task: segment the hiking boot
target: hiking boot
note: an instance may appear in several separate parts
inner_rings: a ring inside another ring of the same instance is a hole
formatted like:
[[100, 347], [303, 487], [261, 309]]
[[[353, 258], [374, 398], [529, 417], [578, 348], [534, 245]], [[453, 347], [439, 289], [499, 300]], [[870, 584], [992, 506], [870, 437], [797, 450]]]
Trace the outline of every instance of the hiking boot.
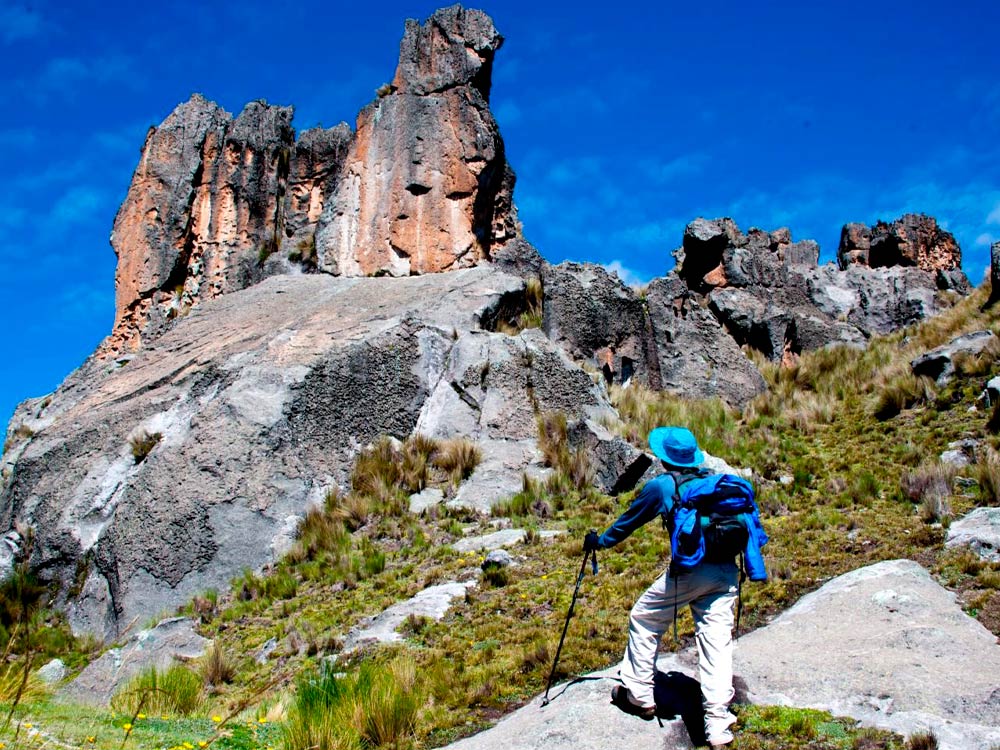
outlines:
[[656, 710], [655, 706], [651, 707], [643, 707], [632, 702], [628, 689], [623, 686], [615, 686], [612, 691], [611, 696], [611, 703], [627, 714], [636, 716], [646, 721], [651, 721], [655, 716]]

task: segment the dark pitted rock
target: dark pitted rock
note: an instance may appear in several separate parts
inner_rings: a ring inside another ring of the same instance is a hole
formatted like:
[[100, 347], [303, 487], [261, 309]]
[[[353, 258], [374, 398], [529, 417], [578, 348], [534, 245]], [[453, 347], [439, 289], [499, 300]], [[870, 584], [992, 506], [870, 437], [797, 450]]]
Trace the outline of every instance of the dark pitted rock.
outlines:
[[871, 228], [862, 223], [848, 223], [843, 226], [837, 255], [839, 267], [843, 270], [854, 264], [867, 266], [871, 247]]
[[634, 376], [641, 382], [649, 383], [650, 340], [646, 334], [646, 316], [643, 303], [635, 292], [600, 265], [567, 263], [546, 267], [543, 272], [544, 306], [543, 328], [550, 339], [560, 344], [574, 359], [587, 361], [602, 371], [608, 383], [624, 383]]
[[702, 297], [691, 292], [680, 277], [670, 274], [664, 278], [655, 280], [648, 286], [646, 302], [656, 349], [661, 388], [694, 397], [706, 398], [717, 396], [731, 404], [741, 406], [766, 389], [760, 373], [707, 307], [702, 304]]
[[619, 436], [613, 434], [605, 428], [591, 420], [581, 420], [568, 427], [568, 439], [573, 448], [583, 448], [587, 451], [593, 476], [593, 484], [600, 492], [613, 495], [629, 491], [635, 487], [652, 463], [652, 458], [647, 454], [639, 450]]
[[1000, 508], [977, 508], [962, 518], [952, 523], [949, 527], [946, 543], [946, 547], [967, 546], [982, 559], [988, 562], [1000, 562]]
[[486, 14], [453, 6], [435, 13], [422, 25], [408, 21], [393, 86], [360, 113], [355, 137], [346, 157], [342, 175], [323, 212], [316, 237], [319, 268], [331, 273], [350, 276], [384, 274], [399, 276], [437, 272], [468, 267], [490, 259], [492, 251], [519, 235], [511, 198], [515, 176], [506, 161], [503, 141], [487, 103], [493, 56], [502, 41]]
[[713, 220], [698, 218], [686, 226], [681, 247], [673, 253], [677, 264], [676, 272], [693, 291], [702, 292], [728, 283], [725, 273], [724, 263], [726, 250], [744, 245], [746, 240], [733, 220], [727, 217]]
[[535, 247], [521, 237], [517, 237], [498, 247], [491, 255], [492, 262], [500, 270], [526, 279], [532, 277], [540, 279], [543, 275], [547, 263]]
[[959, 336], [942, 346], [936, 348], [918, 357], [911, 361], [911, 369], [915, 375], [928, 377], [941, 384], [947, 382], [955, 374], [954, 359], [958, 356], [972, 356], [979, 355], [989, 347], [997, 347], [998, 338], [990, 331], [982, 330]]

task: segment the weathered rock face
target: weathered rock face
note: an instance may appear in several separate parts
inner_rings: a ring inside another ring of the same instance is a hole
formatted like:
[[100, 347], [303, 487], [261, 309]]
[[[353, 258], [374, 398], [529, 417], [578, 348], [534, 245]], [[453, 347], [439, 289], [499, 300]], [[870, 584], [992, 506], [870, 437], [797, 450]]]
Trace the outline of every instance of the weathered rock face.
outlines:
[[939, 227], [934, 218], [923, 214], [907, 214], [890, 223], [879, 221], [871, 228], [861, 224], [848, 224], [843, 227], [838, 252], [838, 261], [842, 270], [854, 264], [866, 265], [871, 267], [912, 266], [925, 271], [948, 271], [959, 268], [961, 264], [961, 251], [952, 234]]
[[546, 266], [542, 274], [545, 302], [543, 313], [543, 328], [549, 337], [560, 344], [576, 359], [590, 361], [601, 370], [608, 383], [624, 383], [636, 375], [641, 382], [651, 384], [649, 361], [651, 356], [644, 305], [634, 292], [602, 267], [591, 264], [562, 263], [554, 266]]
[[[287, 550], [299, 519], [332, 486], [346, 482], [350, 464], [360, 447], [386, 433], [401, 438], [418, 429], [437, 436], [460, 434], [475, 440], [484, 452], [483, 473], [500, 473], [506, 483], [490, 497], [477, 489], [468, 502], [486, 505], [520, 486], [521, 474], [538, 461], [535, 411], [561, 410], [571, 419], [599, 419], [612, 413], [605, 394], [537, 329], [513, 337], [480, 329], [502, 298], [523, 289], [523, 280], [486, 267], [401, 279], [336, 278], [324, 275], [282, 275], [203, 303], [125, 365], [114, 369], [93, 358], [48, 400], [23, 404], [13, 421], [32, 426], [3, 456], [4, 479], [0, 489], [0, 528], [11, 529], [17, 520], [37, 529], [32, 563], [43, 578], [60, 584], [73, 628], [114, 637], [119, 625], [164, 611], [209, 588], [223, 589], [243, 568], [258, 569]], [[137, 463], [129, 441], [143, 432], [161, 435], [150, 452]], [[476, 471], [466, 484], [489, 484]]]
[[423, 26], [409, 21], [400, 50], [400, 61], [390, 91], [365, 108], [358, 117], [357, 133], [346, 158], [344, 172], [321, 218], [316, 244], [321, 268], [337, 275], [369, 275], [382, 272], [395, 276], [436, 272], [471, 266], [489, 257], [492, 248], [514, 236], [515, 218], [511, 201], [514, 178], [505, 158], [503, 142], [488, 106], [493, 55], [503, 41], [483, 12], [453, 6], [435, 13]]
[[133, 350], [159, 336], [176, 316], [204, 300], [248, 287], [295, 264], [339, 275], [411, 275], [469, 267], [489, 258], [491, 251], [516, 236], [516, 213], [511, 200], [515, 176], [506, 161], [503, 142], [488, 106], [493, 55], [503, 42], [487, 15], [455, 6], [437, 12], [423, 25], [408, 21], [396, 74], [390, 90], [361, 111], [356, 134], [347, 125], [306, 131], [296, 140], [291, 124], [293, 109], [252, 101], [235, 120], [217, 105], [195, 94], [148, 134], [130, 189], [115, 221], [112, 244], [118, 257], [115, 328], [102, 350], [110, 356]]
[[116, 275], [116, 317], [114, 331], [103, 347], [109, 352], [135, 351], [143, 341], [157, 337], [174, 318], [202, 300], [245, 288], [284, 268], [289, 239], [301, 257], [310, 246], [332, 175], [336, 175], [350, 136], [349, 127], [309, 131], [295, 144], [291, 109], [252, 101], [235, 120], [214, 103], [196, 95], [176, 108], [160, 127], [150, 129], [128, 193], [115, 220], [111, 241], [119, 260]]
[[732, 404], [743, 405], [765, 389], [765, 382], [757, 369], [708, 308], [701, 305], [699, 295], [692, 294], [679, 276], [671, 274], [664, 278], [655, 280], [648, 286], [646, 302], [654, 339], [660, 385], [664, 389], [694, 397], [707, 398], [718, 396]]

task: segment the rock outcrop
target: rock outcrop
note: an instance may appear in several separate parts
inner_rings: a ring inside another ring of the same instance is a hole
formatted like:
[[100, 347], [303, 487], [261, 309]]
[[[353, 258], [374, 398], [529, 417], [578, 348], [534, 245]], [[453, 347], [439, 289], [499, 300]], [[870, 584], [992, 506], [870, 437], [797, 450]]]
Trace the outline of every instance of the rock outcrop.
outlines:
[[899, 266], [913, 267], [932, 272], [946, 272], [961, 268], [961, 251], [953, 235], [940, 227], [934, 218], [923, 214], [907, 214], [890, 223], [879, 221], [872, 227], [854, 222], [843, 226], [837, 257], [841, 270], [855, 264], [873, 268]]
[[842, 575], [805, 597], [767, 626], [740, 638], [734, 668], [745, 681], [752, 701], [817, 708], [906, 734], [933, 730], [942, 750], [991, 747], [1000, 741], [1000, 696], [994, 676], [1000, 672], [1000, 647], [991, 633], [961, 610], [954, 595], [935, 583], [924, 569], [910, 560], [883, 562]]
[[949, 525], [946, 543], [946, 547], [968, 547], [983, 560], [996, 563], [1000, 561], [1000, 508], [996, 507], [989, 508], [977, 508], [962, 518]]
[[316, 240], [321, 268], [335, 274], [366, 275], [383, 272], [396, 276], [435, 272], [470, 266], [489, 258], [491, 248], [513, 237], [515, 220], [511, 199], [514, 177], [505, 159], [503, 142], [488, 106], [493, 57], [503, 40], [484, 13], [453, 6], [437, 12], [422, 26], [410, 20], [401, 44], [399, 65], [389, 91], [362, 111], [341, 179], [322, 217]]
[[[209, 588], [223, 589], [242, 569], [259, 569], [289, 548], [298, 520], [335, 485], [346, 487], [351, 462], [360, 448], [385, 434], [403, 438], [418, 430], [434, 437], [465, 436], [479, 445], [484, 460], [452, 501], [488, 510], [490, 504], [520, 488], [522, 472], [541, 468], [535, 414], [560, 410], [571, 420], [600, 420], [614, 414], [604, 392], [537, 329], [513, 336], [481, 329], [500, 302], [523, 289], [523, 281], [485, 266], [461, 271], [397, 279], [282, 275], [203, 303], [122, 366], [109, 368], [96, 358], [72, 375], [49, 400], [23, 404], [14, 421], [34, 426], [4, 454], [5, 479], [0, 487], [0, 529], [25, 523], [36, 528], [32, 565], [41, 577], [59, 586], [74, 629], [113, 637], [123, 624], [164, 611]], [[133, 449], [145, 436], [156, 436], [140, 455]]]
[[117, 255], [115, 328], [102, 349], [107, 356], [132, 351], [161, 334], [173, 319], [204, 300], [245, 288], [292, 266], [349, 276], [422, 274], [472, 266], [489, 258], [492, 249], [516, 237], [516, 214], [512, 202], [514, 175], [506, 161], [503, 142], [488, 106], [493, 56], [503, 41], [486, 14], [455, 6], [436, 12], [424, 25], [408, 21], [395, 78], [360, 114], [355, 134], [347, 125], [306, 131], [296, 140], [292, 125], [293, 109], [252, 101], [236, 119], [198, 94], [179, 106], [160, 126], [150, 129], [128, 193], [115, 221], [111, 242]]

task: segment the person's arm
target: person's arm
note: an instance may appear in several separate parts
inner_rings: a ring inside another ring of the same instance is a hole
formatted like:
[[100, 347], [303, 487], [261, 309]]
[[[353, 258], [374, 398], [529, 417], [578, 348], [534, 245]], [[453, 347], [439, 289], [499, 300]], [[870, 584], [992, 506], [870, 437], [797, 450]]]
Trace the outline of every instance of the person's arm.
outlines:
[[659, 477], [646, 483], [625, 512], [607, 529], [598, 538], [599, 549], [605, 549], [616, 545], [625, 539], [639, 528], [668, 509], [667, 503], [669, 499], [664, 490], [669, 489], [672, 495], [673, 480], [668, 477]]

